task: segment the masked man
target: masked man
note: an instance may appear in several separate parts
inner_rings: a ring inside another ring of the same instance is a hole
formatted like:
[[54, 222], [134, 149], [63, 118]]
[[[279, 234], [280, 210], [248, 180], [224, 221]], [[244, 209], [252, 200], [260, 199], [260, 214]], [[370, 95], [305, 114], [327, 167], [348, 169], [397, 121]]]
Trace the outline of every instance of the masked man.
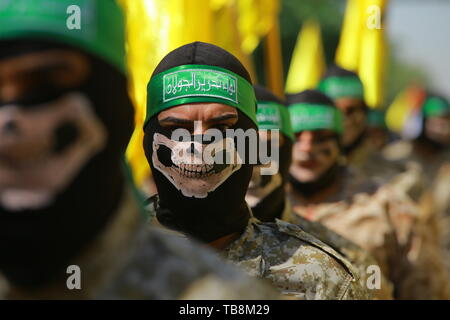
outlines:
[[[291, 209], [290, 204], [286, 197], [285, 187], [288, 179], [292, 155], [292, 146], [295, 139], [292, 129], [288, 109], [282, 101], [262, 86], [254, 86], [258, 106], [257, 111], [257, 118], [259, 130], [259, 137], [263, 144], [267, 139], [271, 143], [276, 143], [275, 138], [272, 142], [269, 130], [280, 130], [280, 137], [278, 146], [279, 152], [279, 172], [275, 175], [261, 175], [261, 166], [254, 167], [251, 181], [246, 196], [246, 201], [250, 206], [255, 217], [264, 222], [274, 222], [287, 214]], [[374, 298], [379, 299], [392, 299], [392, 287], [387, 279], [382, 275], [380, 286], [371, 286], [366, 283], [371, 280], [368, 270], [377, 264], [375, 259], [365, 250], [317, 222], [310, 221], [298, 215], [296, 222], [300, 227], [340, 253], [358, 268], [362, 286], [367, 287]]]
[[394, 283], [394, 298], [438, 299], [447, 297], [447, 279], [443, 272], [438, 248], [423, 241], [424, 239], [416, 228], [417, 223], [418, 207], [401, 188], [395, 188], [396, 184], [379, 187], [373, 182], [357, 175], [340, 163], [341, 149], [341, 137], [343, 133], [342, 115], [329, 98], [317, 91], [305, 91], [289, 98], [291, 120], [296, 139], [293, 150], [293, 159], [290, 171], [292, 210], [282, 217], [291, 223], [301, 223], [298, 217], [313, 221], [319, 222], [370, 252], [376, 259], [383, 273]]
[[[364, 99], [364, 90], [362, 82], [355, 73], [336, 66], [331, 66], [319, 84], [317, 89], [329, 97], [343, 114], [344, 128], [341, 141], [343, 153], [346, 156], [348, 164], [357, 170], [358, 174], [375, 179], [380, 183], [385, 183], [391, 180], [392, 177], [406, 170], [405, 163], [394, 161], [389, 161], [382, 156], [371, 142], [373, 137], [367, 137], [370, 133], [369, 122], [370, 113]], [[414, 170], [410, 175], [414, 175]]]
[[[200, 240], [221, 251], [227, 259], [246, 269], [249, 274], [270, 280], [284, 295], [308, 299], [352, 299], [365, 298], [366, 294], [357, 281], [357, 274], [349, 262], [332, 249], [294, 225], [279, 221], [275, 223], [262, 223], [255, 219], [245, 201], [245, 195], [252, 173], [252, 148], [257, 145], [256, 116], [256, 101], [249, 74], [239, 61], [231, 54], [216, 46], [199, 41], [178, 48], [167, 55], [156, 68], [148, 85], [148, 99], [147, 120], [145, 124], [144, 149], [153, 173], [159, 197], [157, 204], [157, 218], [162, 225]], [[249, 139], [240, 139], [245, 134]], [[222, 161], [229, 158], [234, 161]]]
[[[86, 0], [75, 6], [68, 0], [0, 1], [0, 298], [24, 299], [107, 298], [147, 298], [171, 299], [185, 297], [222, 298], [271, 298], [277, 296], [265, 286], [227, 266], [212, 253], [198, 245], [179, 241], [154, 230], [150, 232], [123, 166], [123, 155], [133, 128], [133, 108], [127, 93], [124, 47], [124, 23], [120, 9], [113, 0]], [[67, 12], [80, 13], [81, 29], [69, 28], [72, 15]]]

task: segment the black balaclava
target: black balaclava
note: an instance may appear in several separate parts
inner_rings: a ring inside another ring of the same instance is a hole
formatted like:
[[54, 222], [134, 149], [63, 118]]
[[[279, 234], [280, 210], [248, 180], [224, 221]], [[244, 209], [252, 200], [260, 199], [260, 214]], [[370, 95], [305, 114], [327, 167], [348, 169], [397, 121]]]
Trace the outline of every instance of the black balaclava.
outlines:
[[[12, 212], [0, 206], [0, 271], [13, 284], [19, 287], [36, 290], [65, 275], [67, 266], [98, 235], [115, 213], [124, 194], [125, 180], [123, 173], [123, 155], [132, 132], [133, 124], [133, 108], [127, 92], [127, 84], [125, 76], [114, 67], [99, 58], [86, 54], [90, 63], [90, 70], [87, 79], [78, 87], [58, 92], [51, 87], [46, 95], [25, 97], [24, 101], [2, 101], [1, 105], [13, 103], [25, 108], [50, 101], [73, 91], [80, 92], [88, 98], [95, 114], [107, 131], [106, 145], [91, 158], [85, 164], [64, 190], [60, 192], [48, 206], [34, 210], [30, 209]], [[38, 40], [24, 40], [0, 42], [0, 58], [51, 49], [61, 49], [78, 50], [64, 45]], [[77, 138], [77, 129], [67, 122], [54, 132], [56, 142], [53, 149], [55, 153], [61, 152]]]
[[[327, 70], [324, 76], [323, 76], [322, 80], [332, 77], [358, 77], [358, 75], [354, 72], [340, 67], [336, 65], [331, 65]], [[345, 155], [347, 155], [351, 153], [361, 145], [365, 139], [366, 133], [367, 135], [367, 130], [363, 130], [360, 134], [350, 145], [346, 146], [342, 146], [342, 150]], [[367, 117], [368, 108], [364, 100], [363, 100], [363, 108]]]
[[[337, 161], [315, 181], [305, 183], [297, 180], [296, 178], [289, 174], [289, 181], [295, 190], [308, 197], [318, 192], [331, 185], [338, 178], [339, 174], [343, 169]], [[307, 103], [323, 105], [328, 105], [335, 108], [335, 106], [332, 100], [322, 93], [316, 90], [307, 90], [300, 93], [287, 96], [288, 105], [300, 103]], [[336, 135], [336, 139], [341, 151], [342, 147], [339, 135]]]
[[[201, 198], [186, 196], [160, 171], [155, 167], [152, 159], [154, 151], [153, 146], [155, 132], [170, 139], [171, 131], [160, 126], [155, 113], [145, 126], [144, 147], [147, 159], [151, 168], [159, 196], [159, 202], [156, 207], [157, 217], [160, 223], [167, 227], [187, 234], [204, 242], [211, 242], [224, 236], [237, 232], [242, 232], [247, 225], [249, 218], [249, 213], [245, 200], [245, 195], [252, 173], [252, 165], [245, 159], [240, 169], [235, 170], [213, 191], [208, 192], [206, 197]], [[228, 70], [242, 77], [251, 83], [251, 79], [248, 73], [238, 59], [226, 51], [216, 46], [200, 42], [194, 42], [178, 48], [167, 55], [159, 64], [153, 73], [152, 78], [158, 74], [174, 67], [194, 64], [220, 67]], [[172, 149], [160, 145], [156, 154], [159, 162], [168, 167], [174, 165], [171, 159]], [[238, 109], [238, 121], [231, 129], [256, 129], [256, 124], [242, 112]], [[214, 169], [217, 175], [231, 169], [231, 165], [214, 164]], [[187, 180], [186, 184], [190, 183], [188, 178], [182, 177]]]
[[[285, 205], [285, 185], [288, 179], [289, 173], [289, 167], [291, 163], [291, 156], [293, 143], [291, 138], [280, 132], [284, 137], [284, 144], [279, 149], [279, 174], [281, 177], [281, 185], [277, 187], [265, 197], [258, 202], [252, 209], [254, 216], [262, 221], [268, 222], [273, 221], [277, 218], [281, 218]], [[285, 106], [285, 103], [265, 88], [256, 84], [254, 87], [257, 101], [273, 102]], [[261, 180], [260, 187], [263, 187], [270, 183], [275, 176], [271, 175], [262, 175]]]

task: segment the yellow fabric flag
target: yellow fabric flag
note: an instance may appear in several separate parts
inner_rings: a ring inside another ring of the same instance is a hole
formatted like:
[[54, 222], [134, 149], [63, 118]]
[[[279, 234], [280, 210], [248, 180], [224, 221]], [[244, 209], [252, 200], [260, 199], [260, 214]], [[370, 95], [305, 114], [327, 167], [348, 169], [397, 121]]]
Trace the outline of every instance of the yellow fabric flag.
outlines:
[[316, 20], [307, 20], [303, 25], [297, 39], [296, 45], [294, 49], [288, 73], [286, 88], [286, 92], [290, 94], [297, 93], [306, 90], [316, 88], [325, 70], [326, 66], [320, 26]]
[[[172, 50], [184, 44], [195, 41], [202, 41], [212, 43], [222, 47], [237, 56], [249, 70], [252, 75], [254, 75], [250, 54], [272, 24], [278, 13], [274, 8], [278, 5], [278, 1], [268, 0], [118, 0], [124, 9], [127, 22], [127, 57], [130, 80], [130, 94], [135, 106], [135, 129], [126, 153], [126, 157], [131, 166], [135, 182], [139, 186], [143, 183], [144, 179], [150, 175], [150, 170], [143, 149], [143, 125], [146, 113], [146, 106], [147, 84], [155, 67], [164, 56]], [[251, 22], [257, 23], [251, 28]]]
[[281, 44], [279, 28], [277, 21], [269, 31], [265, 39], [264, 43], [264, 47], [265, 51], [264, 58], [265, 69], [267, 84], [268, 89], [278, 96], [283, 98], [285, 93], [284, 90], [284, 76], [282, 58]]
[[410, 107], [408, 103], [408, 97], [406, 89], [398, 94], [391, 105], [387, 110], [386, 115], [386, 124], [389, 129], [394, 132], [400, 133], [402, 130], [406, 119], [409, 113], [409, 109]]
[[242, 40], [242, 49], [245, 53], [250, 54], [255, 50], [259, 43], [261, 38], [267, 34], [274, 26], [278, 22], [279, 0], [237, 0], [239, 14], [238, 21], [238, 27]]
[[364, 87], [366, 104], [372, 108], [380, 108], [384, 107], [384, 95], [386, 64], [386, 55], [387, 47], [384, 29], [384, 15], [387, 4], [387, 0], [362, 0], [364, 13], [363, 17], [365, 22], [361, 35], [361, 44], [360, 51], [358, 72]]
[[360, 39], [363, 22], [362, 15], [362, 8], [364, 0], [348, 0], [343, 23], [338, 47], [336, 52], [335, 61], [336, 64], [348, 70], [357, 71], [358, 67], [360, 50]]

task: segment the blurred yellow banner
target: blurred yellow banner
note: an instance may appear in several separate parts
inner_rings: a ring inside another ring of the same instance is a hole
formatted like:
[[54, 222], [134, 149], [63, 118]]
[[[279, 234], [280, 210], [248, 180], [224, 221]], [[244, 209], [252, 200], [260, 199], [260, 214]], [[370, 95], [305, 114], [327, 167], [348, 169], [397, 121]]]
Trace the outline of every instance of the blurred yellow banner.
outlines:
[[345, 13], [338, 47], [336, 53], [335, 60], [336, 64], [346, 69], [353, 71], [357, 71], [359, 61], [360, 47], [361, 31], [363, 23], [362, 19], [363, 3], [366, 0], [347, 0], [347, 5]]
[[348, 0], [339, 45], [337, 49], [335, 60], [336, 64], [344, 68], [358, 73], [364, 85], [365, 93], [365, 99], [368, 106], [372, 108], [382, 108], [385, 101], [384, 84], [386, 68], [387, 42], [385, 38], [384, 21], [388, 0]]
[[135, 117], [136, 127], [126, 153], [127, 159], [131, 166], [135, 181], [139, 187], [150, 174], [150, 170], [143, 149], [143, 124], [146, 112], [146, 90], [147, 84], [155, 67], [164, 56], [172, 50], [182, 45], [195, 41], [202, 41], [212, 43], [222, 47], [237, 56], [249, 70], [254, 78], [254, 73], [250, 55], [261, 39], [272, 27], [278, 16], [278, 1], [270, 0], [118, 0], [124, 9], [127, 22], [127, 55], [130, 80], [130, 91], [135, 107], [136, 113]]
[[287, 79], [286, 90], [287, 93], [292, 94], [300, 92], [308, 89], [312, 89], [316, 88], [325, 70], [326, 66], [320, 26], [316, 20], [309, 20], [304, 23], [298, 36], [296, 45], [292, 56]]
[[384, 20], [387, 3], [387, 0], [363, 0], [364, 15], [363, 15], [365, 23], [361, 33], [361, 42], [358, 73], [364, 85], [365, 93], [365, 100], [367, 105], [372, 108], [383, 108], [385, 101], [385, 82], [387, 45], [384, 27]]

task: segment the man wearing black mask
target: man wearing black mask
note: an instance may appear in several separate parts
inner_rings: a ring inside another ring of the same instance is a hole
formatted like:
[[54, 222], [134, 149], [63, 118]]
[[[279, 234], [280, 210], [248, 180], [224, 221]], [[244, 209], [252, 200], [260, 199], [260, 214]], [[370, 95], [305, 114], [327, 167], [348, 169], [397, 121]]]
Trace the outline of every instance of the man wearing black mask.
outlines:
[[[27, 299], [102, 298], [157, 298], [172, 299], [181, 297], [224, 298], [270, 298], [278, 296], [267, 287], [245, 276], [215, 257], [214, 253], [201, 247], [166, 236], [155, 230], [149, 231], [132, 185], [128, 180], [123, 161], [123, 155], [133, 128], [133, 108], [127, 93], [127, 85], [124, 47], [124, 22], [120, 8], [113, 0], [86, 0], [77, 5], [80, 15], [81, 29], [69, 29], [68, 24], [69, 13], [73, 1], [63, 0], [8, 1], [0, 0], [0, 270], [0, 298]], [[224, 289], [211, 292], [209, 284], [222, 285]]]
[[[284, 294], [298, 298], [313, 299], [357, 299], [366, 297], [366, 292], [358, 285], [356, 273], [350, 263], [332, 249], [295, 226], [280, 221], [276, 223], [262, 223], [255, 219], [245, 201], [245, 195], [252, 174], [251, 149], [258, 141], [249, 142], [252, 138], [239, 140], [240, 134], [254, 134], [257, 140], [255, 111], [256, 102], [250, 76], [237, 58], [217, 46], [200, 42], [194, 42], [178, 48], [167, 55], [156, 68], [148, 84], [147, 117], [145, 125], [144, 149], [153, 173], [159, 197], [156, 204], [158, 221], [164, 226], [200, 240], [221, 251], [227, 259], [246, 269], [250, 274], [270, 280]], [[226, 158], [233, 161], [220, 161]]]

